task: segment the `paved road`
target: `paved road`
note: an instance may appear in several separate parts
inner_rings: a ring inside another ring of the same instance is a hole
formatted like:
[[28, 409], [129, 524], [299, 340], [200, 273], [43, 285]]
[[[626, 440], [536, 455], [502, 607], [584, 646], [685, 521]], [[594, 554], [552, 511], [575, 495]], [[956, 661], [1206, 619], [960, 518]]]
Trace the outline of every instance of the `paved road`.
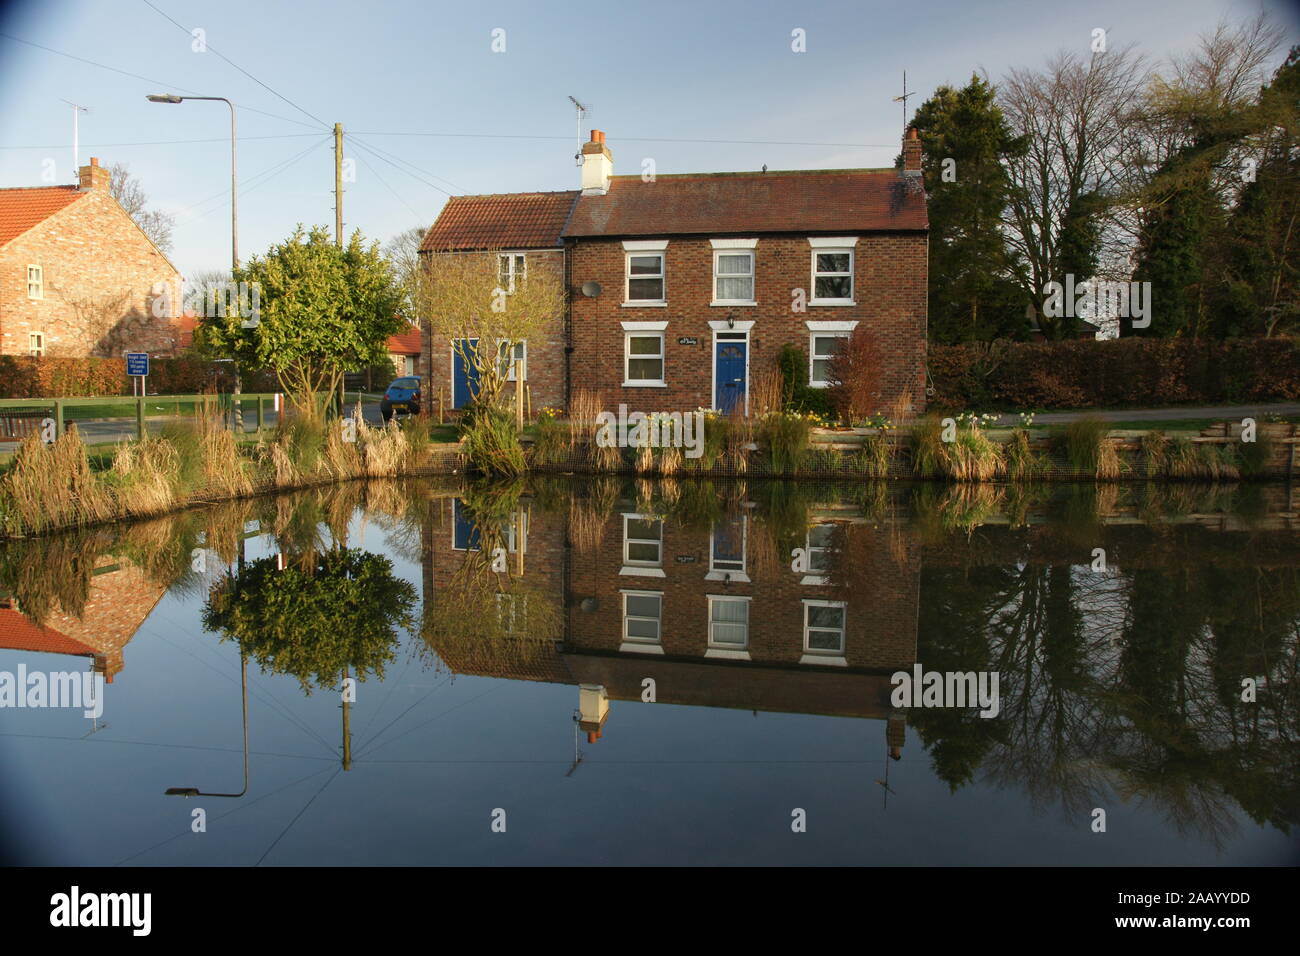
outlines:
[[[135, 439], [137, 431], [134, 418], [78, 420], [76, 424], [83, 440], [87, 445], [113, 444], [125, 439]], [[157, 434], [169, 423], [177, 420], [176, 415], [146, 417], [146, 427], [151, 434]], [[374, 425], [383, 424], [378, 402], [363, 403], [363, 414], [367, 423]], [[245, 433], [256, 431], [256, 413], [246, 411], [244, 417]], [[278, 419], [277, 413], [268, 408], [263, 415], [266, 428], [276, 427]], [[17, 442], [0, 441], [0, 454], [13, 451], [19, 446]]]
[[[1156, 421], [1206, 419], [1238, 420], [1248, 416], [1258, 418], [1268, 414], [1289, 416], [1300, 415], [1300, 403], [1265, 403], [1255, 405], [1209, 406], [1190, 407], [1185, 406], [1151, 409], [1133, 409], [1036, 413], [1034, 419], [1034, 425], [1043, 425], [1067, 423], [1085, 417], [1094, 417], [1109, 421]], [[1018, 423], [1018, 415], [1007, 414], [1000, 417], [999, 424], [1010, 425]]]

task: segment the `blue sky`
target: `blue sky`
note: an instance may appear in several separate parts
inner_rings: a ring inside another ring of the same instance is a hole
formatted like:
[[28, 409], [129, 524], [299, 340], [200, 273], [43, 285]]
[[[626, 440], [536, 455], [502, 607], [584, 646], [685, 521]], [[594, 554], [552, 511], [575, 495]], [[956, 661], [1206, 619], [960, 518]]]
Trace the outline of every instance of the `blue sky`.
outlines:
[[[172, 260], [184, 271], [225, 267], [230, 259], [228, 113], [222, 103], [149, 104], [143, 97], [153, 91], [225, 96], [239, 104], [240, 246], [244, 258], [284, 238], [298, 222], [333, 225], [333, 159], [327, 123], [342, 122], [357, 172], [344, 197], [346, 228], [380, 240], [435, 219], [448, 194], [567, 189], [577, 185], [574, 95], [593, 107], [584, 126], [605, 129], [618, 173], [640, 172], [643, 158], [654, 158], [658, 173], [889, 165], [898, 149], [903, 117], [895, 97], [905, 68], [917, 103], [943, 82], [961, 83], [976, 69], [996, 79], [1012, 66], [1037, 66], [1058, 49], [1086, 50], [1093, 27], [1107, 28], [1113, 44], [1133, 43], [1155, 60], [1188, 48], [1220, 19], [1243, 20], [1259, 9], [1259, 0], [1067, 3], [1045, 0], [976, 4], [958, 0], [906, 3], [732, 0], [590, 3], [340, 2], [150, 0], [184, 27], [205, 29], [209, 52], [192, 52], [192, 37], [142, 0], [0, 0], [0, 32], [145, 78], [138, 79], [0, 37], [0, 186], [41, 185], [42, 161], [53, 158], [58, 182], [71, 181], [72, 100], [89, 108], [81, 117], [81, 161], [127, 162], [155, 204], [177, 216]], [[1289, 4], [1264, 0], [1294, 42], [1300, 42], [1300, 19]], [[807, 53], [791, 52], [791, 30], [806, 30]], [[492, 52], [492, 30], [505, 30], [505, 53]]]

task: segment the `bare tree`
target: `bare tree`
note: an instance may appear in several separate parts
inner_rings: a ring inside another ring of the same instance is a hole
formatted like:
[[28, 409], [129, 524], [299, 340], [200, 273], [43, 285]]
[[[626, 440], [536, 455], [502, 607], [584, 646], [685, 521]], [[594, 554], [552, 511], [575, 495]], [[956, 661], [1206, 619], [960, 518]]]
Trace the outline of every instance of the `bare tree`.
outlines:
[[1119, 191], [1125, 158], [1137, 147], [1129, 120], [1140, 104], [1147, 77], [1143, 58], [1127, 48], [1092, 54], [1087, 60], [1072, 52], [1057, 53], [1042, 70], [1012, 70], [999, 87], [1000, 102], [1012, 128], [1028, 139], [1028, 151], [1007, 163], [1012, 186], [1004, 226], [1017, 280], [1031, 300], [1041, 304], [1047, 282], [1060, 281], [1065, 273], [1083, 271], [1078, 282], [1126, 257], [1112, 248], [1111, 200]]
[[561, 317], [567, 296], [561, 275], [546, 267], [535, 268], [525, 275], [501, 273], [500, 256], [495, 252], [436, 252], [426, 256], [420, 295], [432, 337], [449, 339], [455, 356], [477, 382], [475, 399], [484, 404], [496, 403], [510, 375], [509, 359], [516, 345], [543, 334], [550, 323]]
[[126, 164], [116, 163], [109, 168], [110, 178], [110, 193], [156, 246], [166, 255], [172, 249], [172, 232], [175, 222], [174, 216], [159, 210], [148, 208], [148, 198], [139, 180], [131, 175]]

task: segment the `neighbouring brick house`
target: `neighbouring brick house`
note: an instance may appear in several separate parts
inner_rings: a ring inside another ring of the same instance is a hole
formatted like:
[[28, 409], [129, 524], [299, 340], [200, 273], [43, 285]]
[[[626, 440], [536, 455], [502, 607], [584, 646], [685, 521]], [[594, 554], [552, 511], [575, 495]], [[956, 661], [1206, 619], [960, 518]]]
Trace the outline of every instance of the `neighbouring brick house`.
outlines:
[[[497, 256], [503, 289], [533, 272], [547, 269], [564, 276], [567, 256], [560, 235], [579, 193], [568, 191], [451, 197], [421, 244], [421, 257], [468, 254]], [[525, 379], [534, 409], [566, 405], [565, 358], [566, 341], [564, 316], [557, 316], [551, 333], [517, 345], [515, 357], [523, 360]], [[444, 337], [434, 338], [426, 326], [424, 334], [425, 355], [429, 358], [420, 374], [426, 379], [431, 408], [436, 408], [440, 394], [447, 409], [460, 408], [471, 398], [474, 386], [459, 357], [454, 356], [452, 342]]]
[[0, 189], [0, 355], [119, 356], [127, 348], [167, 357], [177, 352], [185, 330], [176, 324], [180, 296], [173, 296], [163, 316], [154, 317], [154, 288], [178, 289], [182, 275], [140, 229], [110, 193], [110, 173], [95, 158], [79, 170], [79, 185]]
[[421, 332], [417, 329], [413, 328], [406, 331], [389, 337], [387, 344], [388, 357], [394, 368], [394, 373], [396, 377], [421, 375], [423, 371]]
[[[564, 384], [565, 404], [574, 388], [594, 391], [605, 409], [625, 403], [634, 411], [748, 408], [755, 375], [773, 371], [783, 346], [794, 345], [806, 354], [808, 385], [825, 387], [830, 354], [856, 329], [871, 333], [883, 360], [881, 409], [903, 399], [916, 414], [924, 410], [928, 264], [928, 217], [921, 178], [921, 146], [914, 130], [903, 140], [903, 168], [633, 176], [614, 176], [612, 155], [600, 130], [583, 147], [580, 191], [452, 198], [425, 239], [424, 249], [514, 250], [531, 265], [544, 252], [553, 268], [565, 268], [570, 305], [566, 323], [530, 359], [530, 376]], [[450, 367], [434, 362], [433, 384], [448, 387]]]

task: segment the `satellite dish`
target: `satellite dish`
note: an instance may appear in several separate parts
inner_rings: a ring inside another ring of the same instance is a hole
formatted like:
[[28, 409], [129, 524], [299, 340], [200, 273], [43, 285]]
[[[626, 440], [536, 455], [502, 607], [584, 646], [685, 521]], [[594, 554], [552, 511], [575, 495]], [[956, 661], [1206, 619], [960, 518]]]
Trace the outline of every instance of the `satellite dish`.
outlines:
[[592, 280], [583, 283], [581, 290], [584, 295], [588, 297], [596, 297], [601, 293], [602, 289], [598, 282]]
[[582, 600], [580, 604], [581, 610], [587, 613], [592, 613], [599, 609], [599, 601], [594, 597], [587, 597]]

